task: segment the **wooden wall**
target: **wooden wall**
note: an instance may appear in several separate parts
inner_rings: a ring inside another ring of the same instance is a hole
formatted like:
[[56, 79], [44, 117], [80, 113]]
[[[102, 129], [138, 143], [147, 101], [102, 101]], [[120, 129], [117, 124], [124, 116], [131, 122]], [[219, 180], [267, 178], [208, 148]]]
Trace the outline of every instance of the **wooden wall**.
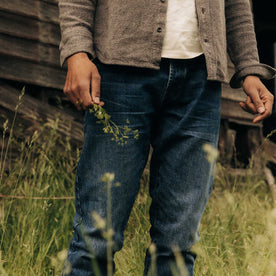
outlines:
[[[59, 118], [59, 126], [58, 131], [64, 136], [69, 136], [74, 143], [78, 145], [82, 144], [83, 139], [81, 117], [81, 113], [77, 112], [72, 108], [66, 108], [67, 104], [62, 106], [62, 110], [49, 102], [57, 96], [63, 97], [62, 103], [64, 103], [65, 96], [63, 95], [62, 90], [65, 81], [66, 73], [64, 69], [61, 69], [59, 62], [59, 48], [60, 34], [58, 14], [57, 0], [0, 0], [0, 114], [0, 130], [4, 121], [8, 118], [9, 122], [12, 122], [14, 109], [18, 102], [18, 97], [23, 86], [26, 85], [26, 93], [18, 111], [18, 119], [25, 130], [20, 132], [15, 129], [14, 134], [18, 137], [25, 135], [31, 135], [30, 131], [40, 128], [40, 124], [52, 125], [56, 118]], [[0, 141], [0, 150], [2, 146]]]
[[0, 7], [0, 78], [7, 79], [40, 86], [53, 88], [62, 89], [65, 78], [65, 71], [60, 69], [59, 60], [59, 54], [58, 47], [60, 39], [60, 32], [58, 22], [58, 15], [57, 0], [0, 0]]
[[[65, 71], [60, 69], [58, 47], [60, 39], [60, 32], [58, 22], [58, 15], [57, 0], [1, 0], [0, 5], [0, 78], [7, 79], [40, 86], [59, 89], [63, 88], [65, 77]], [[251, 120], [252, 116], [245, 113], [237, 106], [236, 102], [244, 98], [243, 93], [239, 90], [233, 90], [224, 85], [223, 91], [222, 112], [222, 117], [240, 121], [246, 123]]]
[[[47, 112], [55, 114], [58, 110], [48, 104], [47, 99], [51, 93], [62, 95], [62, 89], [65, 81], [66, 71], [60, 68], [59, 59], [59, 52], [58, 48], [60, 39], [60, 34], [58, 14], [57, 0], [0, 0], [0, 85], [3, 89], [0, 89], [1, 99], [8, 99], [7, 92], [14, 98], [15, 90], [11, 88], [10, 93], [6, 81], [13, 82], [37, 86], [37, 95], [43, 91], [42, 97], [36, 97], [38, 101], [34, 101], [26, 96], [27, 102], [36, 105], [40, 104], [41, 99], [44, 99], [43, 106], [47, 107]], [[223, 123], [227, 122], [224, 132], [220, 137], [227, 136], [229, 122], [233, 124], [251, 126], [253, 116], [245, 112], [239, 107], [238, 102], [244, 99], [246, 95], [240, 90], [233, 90], [227, 85], [223, 85], [221, 114]], [[73, 115], [73, 107], [71, 110], [67, 109], [67, 114], [70, 113], [70, 120], [74, 121], [76, 117], [80, 118], [80, 114]], [[12, 109], [12, 105], [8, 104], [4, 104], [0, 102], [0, 107], [7, 109]], [[35, 108], [37, 117], [45, 117], [45, 112], [40, 114], [39, 108]], [[72, 132], [73, 138], [82, 140], [82, 136], [78, 137], [79, 136]], [[81, 131], [81, 122], [74, 127]], [[233, 66], [229, 64], [230, 71], [233, 72]], [[28, 112], [24, 112], [24, 118], [28, 117]]]

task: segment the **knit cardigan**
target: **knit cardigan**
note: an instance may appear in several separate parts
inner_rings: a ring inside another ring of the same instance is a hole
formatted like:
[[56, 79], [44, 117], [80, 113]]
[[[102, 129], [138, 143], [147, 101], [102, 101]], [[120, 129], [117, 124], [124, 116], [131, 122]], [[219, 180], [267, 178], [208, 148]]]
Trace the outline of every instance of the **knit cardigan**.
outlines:
[[[167, 0], [59, 0], [60, 24], [62, 36], [60, 46], [60, 53], [61, 65], [70, 56], [78, 52], [87, 52], [92, 59], [96, 57], [102, 62], [108, 64], [124, 65], [147, 68], [158, 69], [161, 59], [161, 53], [166, 21]], [[260, 64], [258, 54], [251, 10], [249, 0], [195, 0], [199, 28], [200, 42], [205, 56], [208, 75], [208, 79], [224, 82], [229, 82], [227, 58], [227, 52], [235, 66], [235, 73], [230, 83], [233, 88], [241, 87], [244, 76], [255, 75], [265, 79], [274, 78], [276, 70], [268, 65]]]

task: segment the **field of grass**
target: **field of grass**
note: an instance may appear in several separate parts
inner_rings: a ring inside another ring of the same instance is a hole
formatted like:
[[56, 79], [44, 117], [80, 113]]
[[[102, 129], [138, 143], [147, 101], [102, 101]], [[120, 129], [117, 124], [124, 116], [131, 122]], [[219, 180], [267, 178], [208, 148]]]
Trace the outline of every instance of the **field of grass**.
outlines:
[[[0, 167], [0, 275], [22, 276], [41, 275], [60, 275], [69, 241], [72, 235], [72, 222], [74, 211], [74, 176], [80, 151], [72, 149], [69, 141], [61, 137], [54, 128], [50, 130], [43, 127], [31, 137], [18, 141], [12, 139], [12, 143], [18, 147], [19, 154], [17, 161], [9, 166], [9, 153], [1, 152]], [[245, 275], [276, 276], [276, 210], [273, 206], [271, 196], [263, 177], [250, 168], [244, 176], [235, 176], [229, 173], [227, 169], [218, 164], [215, 178], [214, 189], [206, 210], [203, 217], [201, 227], [201, 239], [194, 249], [198, 255], [195, 270], [195, 275], [218, 275], [241, 276]], [[142, 275], [145, 252], [150, 243], [148, 212], [150, 201], [147, 190], [148, 174], [146, 170], [141, 181], [141, 189], [132, 212], [125, 234], [125, 241], [123, 249], [115, 255], [116, 271], [117, 276]]]

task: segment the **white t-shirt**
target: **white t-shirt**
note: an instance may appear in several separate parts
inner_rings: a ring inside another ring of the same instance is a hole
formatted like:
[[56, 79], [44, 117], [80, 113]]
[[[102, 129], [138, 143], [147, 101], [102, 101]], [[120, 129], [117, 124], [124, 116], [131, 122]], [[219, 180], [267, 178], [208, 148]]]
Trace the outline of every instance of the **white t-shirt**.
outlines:
[[198, 22], [197, 19], [195, 5], [195, 0], [168, 0], [167, 18], [166, 25], [166, 31], [163, 43], [162, 52], [162, 57], [180, 59], [184, 59], [193, 58], [203, 53], [199, 38]]

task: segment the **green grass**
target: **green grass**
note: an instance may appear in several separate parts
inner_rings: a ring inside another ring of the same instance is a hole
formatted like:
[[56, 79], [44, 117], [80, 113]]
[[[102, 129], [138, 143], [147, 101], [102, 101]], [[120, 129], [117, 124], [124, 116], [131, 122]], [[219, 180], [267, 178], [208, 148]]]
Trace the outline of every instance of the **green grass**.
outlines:
[[201, 242], [195, 246], [199, 254], [196, 267], [196, 275], [276, 275], [276, 269], [275, 265], [276, 257], [276, 224], [275, 209], [272, 208], [272, 200], [265, 182], [262, 178], [252, 174], [248, 170], [249, 175], [242, 177], [229, 177], [225, 169], [220, 168], [215, 181], [215, 187], [206, 210], [203, 217], [201, 227]]
[[[6, 159], [6, 168], [2, 170], [3, 160], [1, 162], [1, 173], [0, 194], [10, 197], [0, 197], [0, 275], [25, 276], [36, 275], [60, 275], [68, 246], [72, 233], [72, 222], [74, 211], [74, 178], [79, 151], [72, 149], [69, 141], [58, 135], [55, 126], [51, 131], [47, 127], [43, 127], [31, 137], [27, 137], [22, 141], [11, 140], [11, 144], [17, 146], [19, 152], [17, 161], [12, 164]], [[195, 275], [230, 275], [271, 276], [276, 275], [276, 212], [273, 208], [271, 196], [263, 177], [255, 174], [251, 169], [245, 176], [233, 176], [224, 168], [218, 165], [213, 192], [202, 220], [201, 229], [201, 239], [194, 249], [198, 254], [195, 270]], [[116, 276], [131, 275], [142, 275], [144, 262], [145, 250], [150, 245], [148, 212], [150, 201], [147, 190], [148, 174], [146, 170], [141, 181], [141, 189], [132, 212], [125, 234], [125, 240], [123, 249], [115, 255], [117, 271]]]

